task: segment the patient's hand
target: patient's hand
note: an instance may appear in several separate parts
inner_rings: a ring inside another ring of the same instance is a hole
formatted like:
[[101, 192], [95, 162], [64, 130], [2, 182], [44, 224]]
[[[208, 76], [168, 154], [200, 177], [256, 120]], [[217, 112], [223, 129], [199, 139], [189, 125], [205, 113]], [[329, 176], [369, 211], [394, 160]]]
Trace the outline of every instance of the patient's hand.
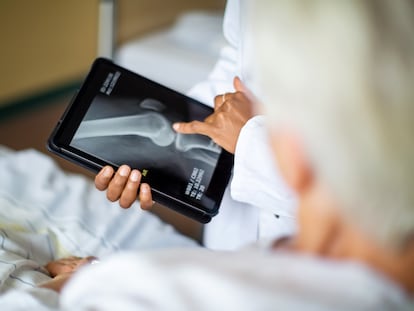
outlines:
[[109, 166], [105, 166], [95, 177], [95, 185], [98, 190], [102, 191], [106, 191], [107, 198], [112, 202], [119, 201], [119, 205], [123, 208], [129, 208], [138, 197], [138, 187], [139, 189], [139, 197], [141, 208], [147, 210], [151, 209], [153, 203], [150, 186], [145, 183], [141, 183], [141, 174], [137, 169], [132, 170], [128, 165], [121, 165], [116, 173], [113, 168]]
[[93, 262], [97, 259], [94, 257], [88, 257], [84, 258], [76, 257], [69, 257], [49, 262], [45, 267], [45, 268], [49, 273], [51, 277], [53, 277], [50, 281], [40, 284], [39, 287], [48, 288], [60, 292], [63, 287], [70, 278], [74, 272], [75, 272], [82, 266]]
[[253, 104], [247, 95], [249, 92], [237, 76], [234, 80], [235, 93], [226, 93], [215, 97], [215, 108], [214, 113], [207, 117], [204, 122], [196, 121], [185, 123], [175, 123], [173, 127], [178, 133], [187, 134], [200, 134], [208, 136], [216, 143], [229, 152], [234, 154], [237, 142], [241, 129], [252, 116], [253, 118]]
[[65, 274], [72, 273], [76, 271], [82, 266], [86, 264], [90, 264], [90, 263], [95, 261], [96, 257], [91, 256], [83, 258], [79, 257], [72, 256], [70, 257], [64, 258], [49, 262], [45, 267], [46, 269], [52, 277], [54, 277]]

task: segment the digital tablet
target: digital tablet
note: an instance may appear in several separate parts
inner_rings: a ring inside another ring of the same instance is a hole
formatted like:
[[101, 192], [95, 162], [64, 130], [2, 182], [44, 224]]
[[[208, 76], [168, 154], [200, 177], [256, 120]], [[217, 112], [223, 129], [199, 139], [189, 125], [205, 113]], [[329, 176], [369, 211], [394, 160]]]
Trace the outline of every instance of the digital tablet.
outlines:
[[121, 67], [106, 59], [98, 58], [93, 64], [84, 82], [74, 97], [49, 138], [47, 145], [51, 152], [91, 170], [96, 173], [106, 165], [111, 165], [115, 170], [124, 163], [142, 172], [142, 181], [150, 184], [154, 200], [189, 217], [205, 223], [218, 213], [220, 204], [233, 167], [233, 156], [221, 148], [205, 135], [179, 134], [172, 129], [173, 122], [186, 122], [194, 120], [203, 120], [212, 113], [213, 109], [195, 100]]

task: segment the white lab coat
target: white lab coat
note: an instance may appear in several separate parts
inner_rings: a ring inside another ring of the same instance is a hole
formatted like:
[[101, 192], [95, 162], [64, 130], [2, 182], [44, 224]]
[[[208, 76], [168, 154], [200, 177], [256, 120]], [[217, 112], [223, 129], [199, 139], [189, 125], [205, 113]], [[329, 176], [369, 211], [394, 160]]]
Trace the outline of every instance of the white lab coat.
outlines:
[[[236, 146], [234, 172], [231, 182], [224, 196], [219, 213], [204, 229], [204, 246], [213, 249], [235, 249], [261, 238], [276, 238], [294, 233], [296, 225], [295, 218], [296, 204], [295, 197], [282, 180], [271, 155], [263, 116], [257, 116], [249, 121], [242, 129]], [[200, 83], [190, 90], [189, 95], [207, 104], [212, 105], [216, 95], [234, 91], [232, 83], [234, 76], [239, 76], [249, 87], [249, 66], [248, 61], [249, 48], [243, 40], [242, 25], [240, 19], [241, 8], [239, 0], [228, 0], [224, 18], [223, 31], [228, 44], [222, 49], [219, 60], [206, 81]]]

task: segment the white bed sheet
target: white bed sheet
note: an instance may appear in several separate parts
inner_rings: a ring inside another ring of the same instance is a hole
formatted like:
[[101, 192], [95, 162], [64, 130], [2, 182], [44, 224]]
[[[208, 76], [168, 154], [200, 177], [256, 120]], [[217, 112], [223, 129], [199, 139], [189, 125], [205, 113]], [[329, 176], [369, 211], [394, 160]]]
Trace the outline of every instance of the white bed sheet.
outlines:
[[165, 224], [152, 214], [141, 210], [137, 204], [127, 210], [123, 210], [115, 203], [109, 203], [104, 194], [96, 190], [92, 182], [83, 176], [67, 174], [60, 170], [50, 158], [34, 150], [16, 152], [0, 147], [0, 310], [47, 310], [57, 308], [58, 296], [50, 290], [37, 288], [36, 285], [50, 279], [43, 266], [51, 260], [67, 256], [85, 256], [94, 255], [102, 258], [120, 250], [138, 250], [178, 246], [189, 247], [197, 247], [196, 242], [179, 234], [170, 226]]

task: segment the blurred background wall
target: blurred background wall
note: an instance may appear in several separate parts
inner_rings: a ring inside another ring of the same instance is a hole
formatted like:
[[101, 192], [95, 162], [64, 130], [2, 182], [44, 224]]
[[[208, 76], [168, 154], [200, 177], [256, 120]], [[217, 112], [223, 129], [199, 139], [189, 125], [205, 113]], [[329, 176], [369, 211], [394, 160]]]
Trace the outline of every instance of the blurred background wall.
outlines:
[[45, 0], [0, 0], [0, 36], [1, 40], [0, 57], [1, 78], [0, 89], [0, 113], [3, 106], [12, 104], [16, 101], [80, 81], [94, 59], [98, 55], [99, 17], [99, 6], [106, 2], [114, 2], [115, 6], [114, 41], [115, 47], [131, 39], [144, 35], [149, 32], [165, 27], [172, 23], [180, 13], [193, 9], [220, 10], [224, 8], [225, 0], [117, 0], [113, 1], [101, 0], [73, 0], [67, 1]]
[[45, 0], [32, 1], [28, 0], [1, 0], [0, 5], [0, 36], [1, 40], [0, 59], [1, 76], [0, 91], [0, 105], [10, 104], [13, 100], [23, 98], [79, 79], [95, 56], [97, 44], [96, 40], [98, 23], [98, 0], [75, 0], [67, 1]]

